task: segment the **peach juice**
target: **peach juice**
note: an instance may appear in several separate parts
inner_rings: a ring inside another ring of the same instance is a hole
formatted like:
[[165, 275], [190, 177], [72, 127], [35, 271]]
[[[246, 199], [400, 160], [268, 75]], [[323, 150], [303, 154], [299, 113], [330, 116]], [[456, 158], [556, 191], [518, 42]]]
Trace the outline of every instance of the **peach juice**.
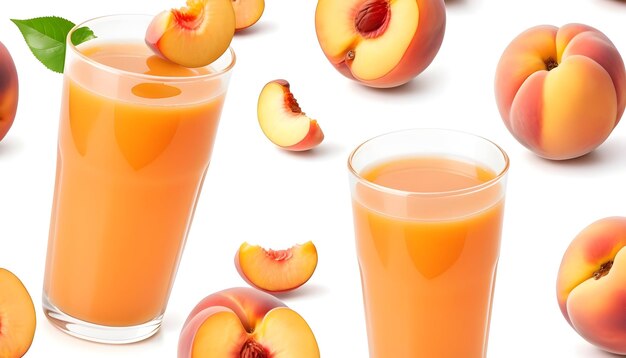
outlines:
[[[403, 357], [474, 358], [485, 357], [493, 290], [500, 245], [500, 238], [504, 204], [504, 177], [506, 170], [506, 159], [501, 160], [498, 167], [490, 167], [470, 158], [444, 155], [436, 150], [427, 155], [413, 153], [403, 156], [381, 157], [365, 166], [359, 157], [366, 155], [369, 147], [386, 136], [381, 136], [359, 147], [351, 159], [353, 174], [353, 207], [357, 252], [361, 274], [370, 352], [370, 357]], [[408, 148], [399, 137], [392, 146], [396, 148]], [[385, 149], [372, 149], [371, 153], [383, 153]], [[402, 136], [402, 131], [387, 136]], [[499, 153], [495, 150], [492, 155], [496, 157]]]
[[[56, 183], [50, 230], [44, 287], [44, 305], [49, 318], [68, 333], [104, 342], [124, 343], [145, 338], [157, 330], [165, 309], [204, 177], [208, 168], [226, 90], [228, 78], [209, 67], [189, 69], [155, 56], [143, 42], [107, 42], [99, 37], [69, 51], [77, 52], [66, 63], [59, 135]], [[142, 335], [129, 337], [124, 331], [97, 335], [93, 330], [71, 331], [85, 322], [101, 328], [144, 326]], [[116, 16], [93, 21], [118, 21]], [[235, 58], [230, 57], [226, 76]]]

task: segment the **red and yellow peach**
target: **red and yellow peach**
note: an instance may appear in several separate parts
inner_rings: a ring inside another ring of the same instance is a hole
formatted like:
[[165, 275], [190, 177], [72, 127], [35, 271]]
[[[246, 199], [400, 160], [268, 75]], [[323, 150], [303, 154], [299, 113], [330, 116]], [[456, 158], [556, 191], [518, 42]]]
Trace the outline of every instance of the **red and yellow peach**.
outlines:
[[325, 55], [335, 68], [345, 76], [372, 87], [393, 87], [401, 85], [411, 80], [429, 66], [438, 52], [444, 37], [446, 17], [444, 0], [319, 0], [316, 8], [315, 23], [318, 40]]
[[495, 90], [498, 107], [504, 123], [518, 141], [541, 157], [557, 160], [571, 159], [587, 154], [603, 143], [618, 123], [626, 105], [626, 72], [622, 58], [612, 42], [600, 31], [582, 24], [569, 24], [559, 28], [552, 26], [538, 26], [525, 31], [512, 41], [503, 53], [496, 71]]
[[16, 114], [18, 101], [18, 80], [16, 68], [13, 59], [5, 46], [0, 41], [0, 141], [4, 138], [12, 125]]
[[193, 309], [183, 327], [179, 341], [178, 358], [221, 358], [225, 357], [258, 358], [319, 358], [320, 354], [317, 342], [309, 326], [301, 316], [287, 307], [278, 299], [266, 293], [250, 288], [231, 288], [210, 295], [204, 299]]
[[626, 292], [626, 224], [626, 217], [611, 217], [594, 222], [577, 235], [568, 248], [562, 260], [557, 279], [557, 297], [560, 308], [565, 318], [576, 331], [589, 342], [606, 351], [622, 355], [626, 354]]

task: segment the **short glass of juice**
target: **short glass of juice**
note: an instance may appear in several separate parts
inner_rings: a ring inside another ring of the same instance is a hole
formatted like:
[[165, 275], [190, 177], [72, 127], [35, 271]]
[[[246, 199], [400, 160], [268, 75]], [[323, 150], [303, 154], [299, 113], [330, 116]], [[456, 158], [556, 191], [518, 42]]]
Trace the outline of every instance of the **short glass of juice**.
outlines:
[[377, 358], [398, 357], [481, 358], [486, 356], [491, 306], [500, 247], [506, 183], [509, 161], [506, 153], [493, 142], [471, 134], [443, 129], [417, 129], [396, 132], [373, 138], [358, 146], [348, 159], [357, 253], [362, 283], [370, 357]]
[[212, 152], [221, 112], [235, 60], [234, 52], [230, 49], [211, 65], [199, 68], [186, 68], [167, 61], [155, 55], [143, 41], [152, 16], [139, 15], [115, 15], [90, 20], [73, 28], [89, 27], [97, 37], [77, 46], [67, 42], [58, 143], [57, 171], [48, 245], [43, 295], [43, 305], [46, 316], [58, 328], [79, 338], [106, 343], [129, 343], [148, 338], [159, 329]]

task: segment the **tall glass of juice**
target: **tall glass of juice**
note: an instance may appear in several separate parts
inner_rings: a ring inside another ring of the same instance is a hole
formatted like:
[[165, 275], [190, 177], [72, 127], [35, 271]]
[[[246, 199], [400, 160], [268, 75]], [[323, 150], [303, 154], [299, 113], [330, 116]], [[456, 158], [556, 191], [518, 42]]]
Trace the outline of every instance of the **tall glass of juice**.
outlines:
[[506, 179], [509, 163], [506, 153], [492, 142], [480, 137], [456, 131], [433, 129], [417, 129], [391, 133], [374, 138], [358, 146], [349, 158], [349, 168], [357, 252], [362, 281], [370, 357], [377, 358], [398, 357], [481, 358], [486, 356], [492, 297], [500, 246]]
[[77, 26], [90, 28], [97, 37], [75, 47], [69, 40], [73, 33], [68, 36], [60, 121], [55, 192], [51, 218], [43, 296], [44, 312], [53, 324], [67, 333], [89, 340], [107, 343], [128, 343], [144, 339], [155, 333], [160, 326], [204, 178], [208, 168], [222, 108], [235, 58], [231, 49], [212, 64], [201, 68], [185, 68], [155, 56], [143, 41], [151, 16], [121, 15], [94, 19]]

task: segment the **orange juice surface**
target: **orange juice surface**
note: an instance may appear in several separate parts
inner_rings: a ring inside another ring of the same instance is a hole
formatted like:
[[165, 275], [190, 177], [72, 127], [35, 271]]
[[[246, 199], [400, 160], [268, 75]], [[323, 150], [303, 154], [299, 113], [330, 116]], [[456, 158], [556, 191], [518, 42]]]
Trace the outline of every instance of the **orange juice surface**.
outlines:
[[78, 319], [101, 325], [114, 326], [130, 326], [144, 323], [159, 317], [164, 311], [204, 175], [208, 166], [225, 92], [216, 90], [217, 84], [193, 84], [183, 78], [180, 82], [157, 81], [133, 74], [186, 77], [209, 73], [208, 69], [188, 69], [167, 62], [153, 55], [145, 44], [105, 44], [91, 45], [87, 42], [80, 52], [98, 63], [121, 70], [118, 75], [105, 74], [106, 67], [77, 61], [66, 68], [59, 137], [57, 175], [46, 267], [44, 290], [50, 303], [65, 313]]
[[[386, 162], [366, 169], [361, 175], [367, 181], [387, 188], [420, 194], [406, 196], [362, 183], [357, 184], [353, 202], [357, 250], [361, 271], [371, 357], [482, 358], [486, 351], [491, 299], [499, 249], [503, 206], [503, 183], [484, 184], [495, 178], [495, 174], [481, 167], [461, 160], [440, 157], [411, 157]], [[482, 190], [466, 191], [481, 184], [485, 186]]]

